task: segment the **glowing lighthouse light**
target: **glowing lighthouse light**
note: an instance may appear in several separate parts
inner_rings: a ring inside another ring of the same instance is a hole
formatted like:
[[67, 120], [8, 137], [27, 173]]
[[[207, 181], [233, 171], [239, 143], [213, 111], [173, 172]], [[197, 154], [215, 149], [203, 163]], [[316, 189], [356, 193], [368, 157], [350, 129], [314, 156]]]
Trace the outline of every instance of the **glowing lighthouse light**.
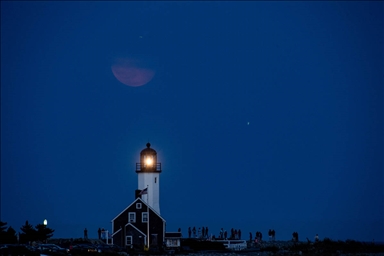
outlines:
[[146, 157], [145, 162], [147, 167], [148, 166], [152, 166], [153, 162], [153, 161], [152, 157]]

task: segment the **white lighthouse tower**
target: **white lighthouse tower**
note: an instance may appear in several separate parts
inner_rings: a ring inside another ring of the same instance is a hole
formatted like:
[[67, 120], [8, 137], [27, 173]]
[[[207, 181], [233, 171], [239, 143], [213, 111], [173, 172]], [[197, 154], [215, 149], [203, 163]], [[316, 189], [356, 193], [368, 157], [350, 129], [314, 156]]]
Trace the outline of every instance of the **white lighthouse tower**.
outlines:
[[148, 203], [150, 207], [151, 207], [160, 215], [159, 198], [159, 178], [161, 171], [161, 163], [157, 163], [157, 153], [154, 149], [150, 148], [150, 143], [146, 143], [147, 148], [143, 149], [140, 154], [140, 163], [136, 163], [136, 172], [138, 175], [138, 190], [141, 190], [141, 196], [144, 201]]

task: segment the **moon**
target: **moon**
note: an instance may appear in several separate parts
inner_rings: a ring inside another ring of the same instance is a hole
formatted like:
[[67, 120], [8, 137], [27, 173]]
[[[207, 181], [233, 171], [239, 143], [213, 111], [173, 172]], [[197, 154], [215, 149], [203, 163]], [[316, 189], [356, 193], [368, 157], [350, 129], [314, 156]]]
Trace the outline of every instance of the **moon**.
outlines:
[[142, 86], [146, 84], [152, 80], [156, 72], [153, 63], [152, 59], [145, 57], [126, 57], [122, 58], [119, 58], [115, 60], [111, 67], [113, 73], [116, 79], [122, 83], [128, 86], [137, 87]]

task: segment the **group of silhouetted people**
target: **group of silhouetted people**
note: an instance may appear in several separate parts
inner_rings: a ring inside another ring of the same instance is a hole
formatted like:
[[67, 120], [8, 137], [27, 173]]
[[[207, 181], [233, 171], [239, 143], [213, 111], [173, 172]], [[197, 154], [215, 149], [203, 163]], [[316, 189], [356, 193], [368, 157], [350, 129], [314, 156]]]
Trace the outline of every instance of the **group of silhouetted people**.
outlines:
[[[103, 229], [105, 228], [101, 229], [99, 228], [97, 232], [98, 234], [98, 239], [101, 239], [101, 236], [102, 232], [106, 231]], [[86, 227], [84, 230], [84, 239], [88, 239], [88, 231]]]
[[222, 228], [221, 227], [219, 235], [219, 239], [223, 239], [225, 240], [229, 239], [232, 240], [241, 239], [241, 230], [239, 229], [233, 229], [233, 227], [230, 231], [230, 234], [228, 238], [228, 232]]
[[275, 241], [275, 230], [271, 229], [273, 230], [269, 229], [268, 234], [270, 242], [271, 241]]
[[230, 240], [231, 239], [241, 239], [241, 231], [240, 229], [236, 230], [238, 229], [233, 229], [232, 227], [231, 232]]
[[[213, 236], [211, 237], [208, 232], [208, 227], [197, 228], [199, 229], [197, 231], [196, 227], [192, 227], [194, 228], [189, 227], [188, 230], [188, 237], [191, 238], [210, 239], [216, 239], [215, 236]], [[222, 228], [221, 227], [218, 239], [225, 239], [223, 240], [230, 239], [241, 239], [241, 230], [239, 229], [231, 229], [230, 234], [228, 234], [228, 232]]]
[[188, 229], [188, 237], [191, 238], [208, 238], [209, 236], [208, 231], [208, 227], [204, 227], [200, 228], [200, 226], [197, 231], [195, 227], [192, 228], [192, 230], [190, 226]]
[[[239, 229], [231, 229], [229, 235], [227, 231], [222, 228], [220, 230], [219, 235], [217, 238], [213, 235], [214, 236], [210, 236], [208, 232], [208, 227], [204, 227], [196, 229], [196, 227], [191, 228], [190, 226], [188, 229], [188, 237], [191, 238], [208, 239], [239, 240], [241, 239], [241, 230]], [[262, 242], [262, 234], [259, 230], [255, 233], [255, 237], [253, 241], [253, 235], [251, 231], [249, 234], [249, 241], [258, 244]], [[276, 233], [274, 229], [269, 229], [268, 233], [269, 239], [269, 241], [275, 241]], [[292, 240], [293, 242], [297, 242], [299, 241], [299, 237], [298, 232], [296, 232], [296, 231], [292, 233]], [[319, 242], [319, 237], [317, 233], [315, 237], [315, 242]], [[181, 229], [179, 227], [178, 232], [181, 232]], [[309, 240], [308, 237], [307, 240]]]
[[[262, 233], [259, 231], [258, 230], [255, 234], [255, 242], [256, 244], [261, 242], [262, 240]], [[250, 233], [250, 241], [252, 241], [252, 233]]]

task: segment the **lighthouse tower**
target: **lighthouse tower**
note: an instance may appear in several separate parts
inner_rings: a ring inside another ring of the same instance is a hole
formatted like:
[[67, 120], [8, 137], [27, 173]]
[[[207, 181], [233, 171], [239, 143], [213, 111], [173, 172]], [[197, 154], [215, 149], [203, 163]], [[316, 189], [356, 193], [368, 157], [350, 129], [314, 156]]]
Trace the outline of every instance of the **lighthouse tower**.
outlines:
[[[154, 149], [150, 148], [150, 143], [146, 143], [147, 148], [143, 149], [140, 154], [140, 163], [136, 163], [136, 172], [138, 175], [138, 190], [141, 190], [142, 198], [145, 202], [148, 202], [149, 206], [153, 208], [160, 215], [159, 198], [159, 178], [161, 171], [161, 163], [157, 163], [157, 153]], [[147, 189], [145, 193], [145, 189]]]

